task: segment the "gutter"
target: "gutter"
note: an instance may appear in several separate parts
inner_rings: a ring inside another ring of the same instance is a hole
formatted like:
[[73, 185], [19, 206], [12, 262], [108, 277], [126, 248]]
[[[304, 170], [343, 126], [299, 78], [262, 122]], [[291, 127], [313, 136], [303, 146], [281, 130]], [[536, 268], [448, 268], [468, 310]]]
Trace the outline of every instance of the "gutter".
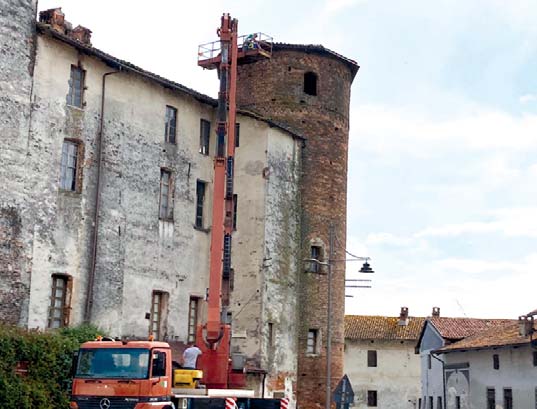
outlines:
[[119, 66], [120, 71], [105, 72], [102, 77], [101, 111], [97, 141], [97, 177], [95, 193], [95, 198], [94, 215], [93, 219], [94, 223], [93, 236], [91, 246], [91, 261], [88, 282], [84, 318], [84, 322], [89, 323], [91, 320], [93, 301], [93, 289], [95, 281], [95, 277], [97, 258], [100, 201], [101, 187], [101, 174], [102, 162], [103, 140], [103, 136], [105, 105], [106, 80], [109, 75], [113, 75], [118, 73], [122, 70]]

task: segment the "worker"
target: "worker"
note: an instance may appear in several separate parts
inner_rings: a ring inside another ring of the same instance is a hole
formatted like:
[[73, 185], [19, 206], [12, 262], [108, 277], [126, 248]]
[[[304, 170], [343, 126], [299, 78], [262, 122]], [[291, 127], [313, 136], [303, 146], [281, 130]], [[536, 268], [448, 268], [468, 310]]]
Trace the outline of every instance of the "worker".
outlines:
[[243, 42], [243, 50], [245, 51], [249, 49], [256, 49], [259, 47], [256, 32], [252, 34], [248, 35]]
[[183, 353], [183, 369], [188, 369], [195, 370], [196, 368], [196, 364], [198, 356], [202, 354], [201, 350], [196, 346], [193, 344], [189, 344], [189, 346]]

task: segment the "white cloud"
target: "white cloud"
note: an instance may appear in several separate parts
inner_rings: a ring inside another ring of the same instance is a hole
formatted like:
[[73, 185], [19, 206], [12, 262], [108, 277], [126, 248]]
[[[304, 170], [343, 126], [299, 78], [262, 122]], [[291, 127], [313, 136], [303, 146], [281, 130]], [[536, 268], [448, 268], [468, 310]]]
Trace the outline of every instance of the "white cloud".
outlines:
[[519, 100], [521, 103], [525, 103], [532, 102], [537, 100], [537, 95], [533, 94], [525, 94], [519, 98]]
[[324, 10], [328, 13], [336, 13], [348, 8], [349, 8], [359, 3], [367, 1], [368, 0], [326, 0]]

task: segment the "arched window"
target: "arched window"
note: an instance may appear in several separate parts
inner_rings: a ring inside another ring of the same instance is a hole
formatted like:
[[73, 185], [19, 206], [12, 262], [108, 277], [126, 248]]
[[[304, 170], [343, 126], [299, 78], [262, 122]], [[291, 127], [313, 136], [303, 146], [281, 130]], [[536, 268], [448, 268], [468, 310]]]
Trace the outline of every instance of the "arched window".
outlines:
[[304, 75], [304, 93], [315, 96], [317, 95], [317, 76], [318, 75], [313, 72], [306, 72]]

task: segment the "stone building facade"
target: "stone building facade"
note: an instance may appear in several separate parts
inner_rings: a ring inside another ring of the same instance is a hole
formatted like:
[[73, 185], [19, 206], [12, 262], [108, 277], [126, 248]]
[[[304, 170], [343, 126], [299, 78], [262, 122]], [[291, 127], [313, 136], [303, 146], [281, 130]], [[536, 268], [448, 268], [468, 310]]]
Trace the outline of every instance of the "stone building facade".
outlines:
[[[0, 149], [0, 234], [0, 320], [14, 324], [41, 329], [92, 322], [113, 336], [140, 338], [152, 333], [180, 348], [192, 338], [193, 328], [205, 319], [204, 299], [208, 283], [216, 100], [104, 53], [91, 45], [91, 31], [83, 27], [72, 28], [58, 8], [41, 14], [41, 22], [35, 24], [35, 3], [0, 0], [0, 44], [5, 58], [0, 59], [0, 123], [7, 142]], [[314, 394], [322, 380], [323, 344], [322, 331], [326, 326], [326, 281], [323, 275], [305, 273], [303, 260], [315, 245], [327, 254], [327, 221], [335, 222], [338, 242], [335, 258], [342, 258], [345, 240], [346, 170], [350, 84], [358, 68], [354, 62], [319, 46], [276, 45], [272, 62], [266, 67], [260, 62], [239, 69], [239, 140], [235, 163], [236, 229], [233, 236], [232, 273], [226, 280], [223, 298], [225, 315], [233, 327], [232, 352], [245, 357], [249, 386], [265, 396], [287, 396], [304, 408], [323, 400]], [[342, 370], [343, 334], [344, 266], [336, 268], [334, 284], [334, 381]], [[243, 99], [252, 85], [245, 72], [272, 78], [277, 97], [267, 95], [267, 106]], [[318, 330], [314, 353], [308, 353], [308, 330]], [[286, 87], [291, 108], [288, 114], [274, 101], [284, 101]], [[292, 66], [295, 70], [288, 79], [279, 72]], [[305, 319], [307, 302], [311, 318]]]

